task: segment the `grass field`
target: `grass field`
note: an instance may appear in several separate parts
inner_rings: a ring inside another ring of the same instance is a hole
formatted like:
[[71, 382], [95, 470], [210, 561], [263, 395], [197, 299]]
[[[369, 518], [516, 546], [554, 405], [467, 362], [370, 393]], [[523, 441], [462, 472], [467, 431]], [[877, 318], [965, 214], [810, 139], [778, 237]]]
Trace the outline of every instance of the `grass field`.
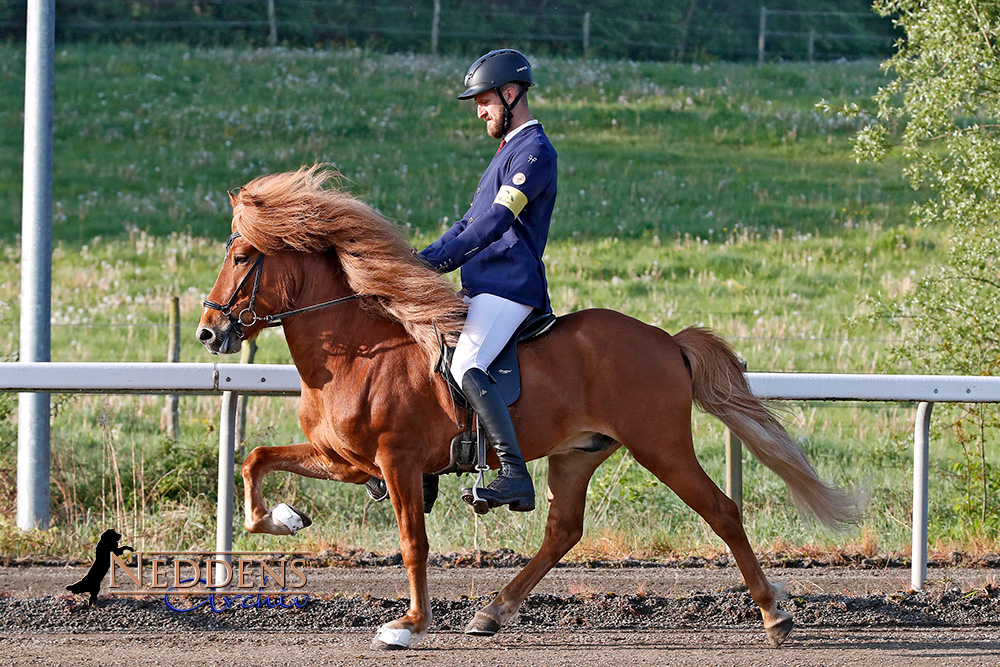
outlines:
[[[944, 231], [912, 228], [906, 211], [919, 196], [907, 187], [899, 163], [856, 165], [848, 141], [857, 121], [817, 113], [815, 102], [866, 100], [882, 81], [876, 62], [767, 66], [665, 64], [539, 59], [531, 103], [560, 154], [560, 193], [546, 256], [554, 308], [561, 313], [593, 306], [612, 307], [671, 331], [696, 323], [710, 325], [731, 341], [753, 370], [907, 372], [904, 365], [886, 365], [894, 334], [884, 322], [847, 328], [866, 294], [902, 294], [944, 251]], [[327, 160], [344, 172], [347, 188], [408, 228], [418, 247], [463, 213], [479, 174], [495, 149], [470, 107], [453, 100], [465, 60], [361, 52], [110, 47], [73, 45], [57, 54], [54, 236], [53, 360], [162, 360], [167, 352], [167, 300], [179, 294], [185, 328], [182, 361], [210, 361], [193, 335], [202, 300], [213, 282], [229, 227], [227, 189], [262, 174]], [[14, 401], [0, 395], [0, 554], [65, 554], [113, 520], [147, 548], [207, 547], [213, 542], [217, 399], [182, 398], [182, 435], [176, 443], [162, 435], [159, 398], [57, 397], [53, 437], [53, 532], [23, 536], [14, 529]], [[877, 552], [905, 550], [908, 543], [911, 409], [905, 405], [789, 405], [789, 426], [823, 474], [841, 482], [866, 484], [873, 509], [858, 531], [837, 536], [796, 518], [776, 477], [751, 461], [747, 470], [746, 522], [754, 543], [766, 548], [848, 548]], [[628, 457], [614, 456], [591, 483], [588, 534], [576, 553], [647, 554], [721, 548], [707, 527]], [[360, 489], [272, 475], [267, 498], [302, 505], [318, 523], [293, 541], [237, 534], [237, 548], [337, 545], [389, 550], [397, 545], [391, 508], [371, 503]], [[17, 349], [23, 52], [8, 44], [0, 47], [0, 209], [11, 221], [0, 227], [0, 355], [12, 359]], [[520, 518], [503, 511], [477, 521], [456, 498], [460, 480], [451, 478], [430, 521], [432, 550], [509, 547], [528, 552], [540, 541], [544, 511]], [[936, 435], [932, 457], [932, 538], [939, 548], [995, 549], [996, 533], [968, 518], [960, 453], [945, 432]], [[286, 443], [300, 439], [293, 400], [252, 400], [247, 445]], [[700, 458], [714, 479], [722, 481], [722, 426], [698, 415], [695, 428]], [[280, 332], [270, 330], [260, 340], [259, 362], [289, 361]], [[533, 464], [542, 489], [545, 463]]]

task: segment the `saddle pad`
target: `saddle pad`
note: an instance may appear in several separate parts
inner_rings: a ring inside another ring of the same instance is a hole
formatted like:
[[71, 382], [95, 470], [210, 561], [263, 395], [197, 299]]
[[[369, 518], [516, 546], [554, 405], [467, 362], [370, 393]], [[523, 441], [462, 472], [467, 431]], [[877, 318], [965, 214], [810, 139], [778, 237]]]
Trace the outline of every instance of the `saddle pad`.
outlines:
[[[520, 396], [520, 377], [516, 343], [512, 338], [489, 367], [487, 372], [495, 382], [507, 406], [512, 405]], [[453, 388], [458, 390], [458, 395], [464, 397], [464, 394], [449, 372], [454, 352], [454, 347], [446, 347], [443, 353], [446, 362], [443, 366], [442, 374]]]
[[[495, 382], [508, 407], [519, 399], [521, 387], [517, 349], [518, 343], [537, 337], [549, 330], [555, 323], [557, 318], [550, 312], [533, 311], [526, 319], [490, 365], [487, 371], [489, 375]], [[448, 382], [462, 395], [461, 389], [451, 376], [450, 369], [454, 348], [447, 347], [442, 351], [447, 363], [439, 365]]]
[[488, 369], [488, 374], [495, 382], [505, 401], [506, 405], [510, 406], [519, 398], [521, 387], [516, 337], [513, 337], [505, 346], [497, 357], [490, 365]]

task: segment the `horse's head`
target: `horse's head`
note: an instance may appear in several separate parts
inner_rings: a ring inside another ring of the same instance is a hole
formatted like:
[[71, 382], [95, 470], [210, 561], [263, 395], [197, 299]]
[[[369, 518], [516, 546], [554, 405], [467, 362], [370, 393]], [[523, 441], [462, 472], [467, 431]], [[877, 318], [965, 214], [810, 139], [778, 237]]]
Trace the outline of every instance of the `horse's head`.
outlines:
[[[196, 336], [212, 354], [230, 354], [240, 351], [243, 339], [250, 340], [262, 329], [275, 323], [269, 316], [285, 305], [286, 298], [282, 286], [280, 265], [284, 264], [279, 257], [270, 259], [268, 273], [263, 272], [265, 255], [237, 232], [234, 212], [233, 232], [227, 241], [223, 264], [214, 286], [205, 302]], [[239, 204], [238, 196], [230, 192], [230, 198], [235, 210]]]
[[413, 254], [404, 230], [355, 197], [335, 187], [328, 187], [338, 175], [321, 164], [291, 172], [260, 176], [229, 195], [234, 208], [232, 231], [221, 271], [206, 303], [196, 336], [214, 354], [238, 352], [241, 340], [280, 320], [357, 299], [369, 314], [379, 314], [401, 323], [431, 359], [437, 359], [440, 335], [456, 338], [464, 323], [465, 305], [450, 282]]

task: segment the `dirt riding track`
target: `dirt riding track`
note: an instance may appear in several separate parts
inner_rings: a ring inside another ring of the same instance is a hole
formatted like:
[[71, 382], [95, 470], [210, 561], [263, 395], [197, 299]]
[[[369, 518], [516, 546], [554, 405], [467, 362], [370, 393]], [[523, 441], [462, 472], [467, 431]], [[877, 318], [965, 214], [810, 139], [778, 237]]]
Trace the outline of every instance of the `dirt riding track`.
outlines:
[[431, 568], [430, 577], [435, 612], [434, 629], [415, 650], [397, 653], [374, 652], [367, 647], [378, 625], [401, 614], [407, 606], [404, 571], [391, 564], [339, 567], [312, 565], [309, 570], [309, 590], [322, 593], [302, 609], [258, 609], [180, 613], [167, 610], [161, 597], [132, 600], [103, 597], [94, 609], [61, 589], [85, 573], [85, 567], [0, 567], [0, 664], [90, 665], [218, 664], [443, 665], [672, 665], [1000, 665], [1000, 570], [993, 568], [931, 568], [926, 591], [908, 594], [908, 569], [867, 564], [767, 569], [771, 581], [786, 582], [789, 596], [782, 606], [793, 613], [798, 626], [784, 646], [775, 650], [767, 644], [757, 609], [741, 586], [738, 572], [722, 560], [657, 565], [632, 562], [608, 568], [560, 567], [553, 571], [527, 600], [515, 622], [493, 638], [463, 636], [461, 629], [491, 594], [518, 573], [516, 567], [469, 567], [453, 561]]

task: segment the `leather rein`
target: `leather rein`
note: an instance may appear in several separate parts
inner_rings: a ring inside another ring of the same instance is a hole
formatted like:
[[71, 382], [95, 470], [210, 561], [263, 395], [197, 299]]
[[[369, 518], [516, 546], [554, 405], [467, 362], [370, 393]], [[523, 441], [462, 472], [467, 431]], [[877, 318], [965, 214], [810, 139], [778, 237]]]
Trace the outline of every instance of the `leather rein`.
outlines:
[[[244, 339], [243, 328], [252, 326], [258, 322], [266, 322], [268, 327], [278, 326], [284, 318], [333, 306], [366, 296], [362, 294], [354, 294], [336, 299], [305, 307], [274, 314], [258, 315], [255, 310], [255, 303], [259, 287], [262, 271], [264, 254], [261, 252], [237, 286], [226, 303], [222, 304], [207, 300], [203, 302], [205, 308], [219, 311], [226, 316], [239, 339]], [[233, 307], [240, 293], [251, 276], [255, 276], [248, 306], [234, 315]], [[226, 244], [226, 255], [227, 259], [235, 239], [241, 237], [240, 232], [235, 232], [228, 237]], [[250, 319], [245, 322], [245, 316]]]

